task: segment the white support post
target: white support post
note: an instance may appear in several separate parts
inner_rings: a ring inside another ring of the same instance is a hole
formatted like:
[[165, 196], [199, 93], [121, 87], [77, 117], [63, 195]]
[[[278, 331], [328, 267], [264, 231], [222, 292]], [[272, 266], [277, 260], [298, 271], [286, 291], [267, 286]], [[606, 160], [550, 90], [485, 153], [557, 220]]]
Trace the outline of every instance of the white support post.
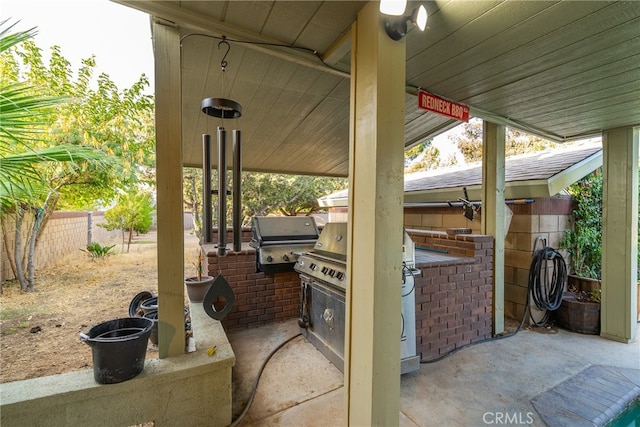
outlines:
[[155, 61], [156, 133], [157, 212], [158, 234], [158, 250], [159, 357], [163, 358], [185, 354], [184, 314], [184, 239], [183, 216], [182, 176], [181, 105], [180, 35], [177, 29], [153, 22]]
[[346, 293], [345, 381], [346, 419], [349, 426], [391, 426], [399, 424], [401, 302], [403, 207], [403, 173], [406, 46], [404, 40], [394, 41], [387, 36], [379, 14], [377, 2], [370, 2], [363, 7], [352, 29], [350, 157], [350, 171], [348, 229], [348, 285]]
[[637, 291], [638, 196], [639, 129], [630, 127], [608, 130], [603, 133], [603, 212], [602, 261], [601, 336], [612, 340], [629, 343], [637, 337], [638, 322]]
[[504, 280], [505, 258], [505, 239], [506, 235], [505, 224], [505, 147], [506, 131], [505, 126], [483, 121], [482, 197], [481, 228], [484, 234], [494, 236], [493, 281], [494, 279], [493, 296], [493, 335], [504, 333]]

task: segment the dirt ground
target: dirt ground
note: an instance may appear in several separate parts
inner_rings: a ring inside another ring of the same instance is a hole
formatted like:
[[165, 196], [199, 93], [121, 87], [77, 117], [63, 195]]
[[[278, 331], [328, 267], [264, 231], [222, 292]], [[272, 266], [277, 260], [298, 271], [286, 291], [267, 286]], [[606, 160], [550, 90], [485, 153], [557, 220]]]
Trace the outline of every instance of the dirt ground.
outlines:
[[[85, 253], [79, 251], [63, 258], [55, 265], [36, 270], [36, 293], [21, 293], [17, 281], [5, 282], [0, 300], [0, 383], [8, 382], [92, 368], [91, 347], [80, 341], [79, 334], [88, 331], [94, 325], [121, 317], [127, 317], [131, 300], [137, 293], [147, 290], [157, 294], [157, 256], [156, 231], [134, 237], [129, 253], [122, 252], [119, 238], [110, 242], [98, 242], [102, 245], [115, 244], [113, 255], [101, 260], [91, 261]], [[195, 270], [192, 261], [197, 259], [197, 238], [185, 231], [185, 276], [194, 275]], [[149, 343], [146, 359], [158, 358], [157, 348]]]

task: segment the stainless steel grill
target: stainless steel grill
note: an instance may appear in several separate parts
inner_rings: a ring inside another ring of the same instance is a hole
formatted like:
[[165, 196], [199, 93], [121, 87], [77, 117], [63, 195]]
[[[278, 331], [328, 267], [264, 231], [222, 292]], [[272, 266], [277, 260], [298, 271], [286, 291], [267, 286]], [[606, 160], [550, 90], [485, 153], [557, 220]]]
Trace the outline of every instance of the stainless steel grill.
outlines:
[[[342, 370], [344, 362], [345, 318], [345, 294], [347, 283], [346, 269], [347, 263], [347, 223], [326, 223], [313, 249], [300, 255], [293, 269], [300, 273], [301, 281], [301, 296], [299, 324], [308, 340], [335, 365]], [[408, 234], [404, 231], [403, 258], [403, 275], [398, 287], [402, 295], [402, 329], [400, 333], [401, 359], [401, 373], [410, 372], [419, 368], [419, 357], [416, 353], [415, 314], [415, 289], [413, 275], [418, 272], [415, 268], [415, 246]]]
[[312, 277], [325, 282], [344, 291], [346, 290], [346, 264], [347, 242], [347, 224], [335, 222], [325, 224], [322, 232], [311, 250], [302, 254], [295, 265], [295, 270], [304, 275]]
[[252, 237], [249, 245], [257, 250], [256, 263], [257, 270], [269, 274], [294, 270], [294, 265], [302, 252], [313, 249], [319, 235], [314, 217], [277, 217], [255, 216], [252, 220]]

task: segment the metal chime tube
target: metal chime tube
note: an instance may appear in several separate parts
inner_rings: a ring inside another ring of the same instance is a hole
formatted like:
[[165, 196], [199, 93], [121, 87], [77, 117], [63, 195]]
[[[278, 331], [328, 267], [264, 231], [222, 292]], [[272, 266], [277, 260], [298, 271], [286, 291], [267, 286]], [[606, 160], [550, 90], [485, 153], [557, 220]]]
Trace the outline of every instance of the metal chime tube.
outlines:
[[227, 194], [226, 190], [227, 186], [226, 173], [226, 130], [222, 127], [217, 127], [218, 157], [218, 255], [222, 256], [226, 255], [226, 231], [226, 205], [227, 203], [226, 198]]
[[242, 219], [241, 186], [241, 174], [242, 170], [241, 159], [241, 131], [233, 129], [233, 171], [232, 175], [233, 183], [233, 222], [233, 252], [240, 252], [242, 244], [242, 225], [241, 223]]
[[202, 235], [203, 243], [212, 243], [212, 202], [211, 179], [211, 170], [212, 166], [211, 155], [211, 136], [208, 134], [202, 134], [203, 156], [203, 195], [202, 218]]

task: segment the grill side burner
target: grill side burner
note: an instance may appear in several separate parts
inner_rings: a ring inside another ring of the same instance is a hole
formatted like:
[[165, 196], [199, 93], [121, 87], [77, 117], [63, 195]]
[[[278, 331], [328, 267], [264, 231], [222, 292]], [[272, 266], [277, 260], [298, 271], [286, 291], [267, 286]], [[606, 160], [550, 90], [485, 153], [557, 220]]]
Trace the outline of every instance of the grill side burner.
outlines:
[[252, 221], [252, 238], [249, 245], [256, 249], [256, 270], [269, 274], [281, 272], [292, 271], [300, 253], [313, 249], [319, 234], [314, 217], [275, 217], [253, 216]]

